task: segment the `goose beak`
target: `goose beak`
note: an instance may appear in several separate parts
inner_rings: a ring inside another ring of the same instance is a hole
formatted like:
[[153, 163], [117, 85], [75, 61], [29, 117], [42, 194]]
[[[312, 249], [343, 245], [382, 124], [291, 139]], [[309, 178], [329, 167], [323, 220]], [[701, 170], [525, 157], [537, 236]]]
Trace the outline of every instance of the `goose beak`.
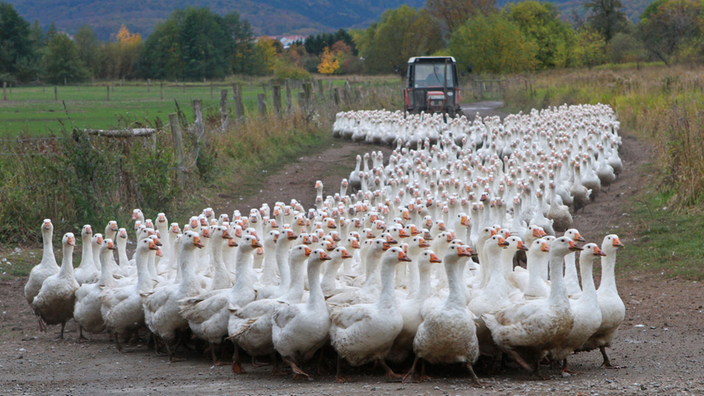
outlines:
[[579, 251], [583, 250], [582, 248], [577, 246], [574, 242], [575, 241], [570, 240], [569, 243], [569, 250], [572, 251]]
[[606, 256], [606, 254], [598, 247], [596, 245], [593, 249], [593, 254], [596, 256]]
[[453, 232], [449, 232], [446, 237], [447, 242], [451, 242], [452, 240], [456, 239], [456, 234]]
[[253, 239], [251, 246], [254, 248], [261, 248], [262, 246], [257, 239]]
[[430, 262], [433, 263], [442, 263], [442, 260], [434, 253], [433, 252], [430, 256]]
[[470, 225], [470, 221], [468, 217], [466, 216], [462, 216], [461, 221], [461, 225], [464, 226], [469, 227]]
[[457, 249], [457, 253], [459, 257], [471, 257], [471, 253], [463, 246], [458, 246]]
[[441, 223], [438, 227], [439, 231], [446, 231], [446, 229], [445, 225]]
[[236, 241], [234, 240], [236, 239], [229, 239], [228, 242], [228, 246], [231, 247], [238, 247], [238, 245]]
[[391, 245], [389, 243], [385, 242], [383, 242], [383, 251], [386, 251], [391, 248]]
[[43, 228], [47, 230], [51, 229], [52, 225], [52, 224], [50, 220], [48, 220], [44, 221], [44, 223]]
[[422, 248], [430, 247], [430, 244], [423, 238], [421, 238], [419, 242], [419, 247]]
[[547, 235], [547, 234], [542, 228], [538, 228], [539, 233], [539, 237], [541, 238]]
[[257, 248], [257, 252], [256, 250], [257, 255], [263, 255], [264, 253], [264, 249], [261, 247]]
[[345, 249], [343, 249], [341, 254], [341, 258], [343, 259], [352, 258], [353, 256]]
[[112, 241], [108, 241], [107, 245], [107, 249], [112, 250], [116, 249], [115, 248], [115, 246], [113, 242]]
[[528, 251], [528, 249], [525, 244], [521, 241], [519, 241], [518, 244], [517, 248], [520, 250], [524, 251]]
[[549, 252], [550, 250], [549, 245], [546, 243], [542, 243], [541, 250], [541, 251], [545, 252]]
[[399, 237], [402, 238], [408, 237], [410, 235], [403, 229], [399, 229]]
[[222, 233], [222, 238], [225, 239], [233, 239], [233, 238], [229, 233], [227, 230], [223, 230]]
[[420, 234], [420, 232], [416, 226], [412, 226], [410, 232], [411, 236], [415, 236], [419, 234]]
[[355, 238], [354, 238], [351, 243], [351, 247], [354, 248], [360, 248], [360, 246], [359, 241]]
[[332, 251], [337, 247], [335, 243], [333, 242], [327, 242], [327, 249], [328, 251]]
[[575, 236], [575, 242], [586, 242], [585, 238], [584, 238], [578, 233], [576, 233]]
[[280, 234], [274, 234], [273, 239], [274, 237], [274, 243], [277, 243], [279, 235]]
[[386, 238], [386, 242], [389, 244], [396, 244], [398, 243], [394, 238], [389, 235]]
[[161, 249], [162, 248], [157, 248], [156, 252], [156, 256], [161, 257], [163, 257], [163, 253]]
[[288, 232], [287, 230], [287, 236], [288, 240], [294, 240], [298, 237], [297, 236], [293, 231], [289, 230]]
[[92, 228], [90, 226], [86, 226], [85, 229], [85, 233], [88, 235], [92, 234]]
[[310, 248], [306, 246], [304, 250], [306, 258], [307, 257], [309, 257], [312, 251]]
[[148, 242], [149, 246], [149, 250], [157, 250], [159, 249], [157, 245], [154, 243], [155, 242], [151, 240]]
[[338, 242], [341, 241], [341, 236], [340, 238], [339, 234], [333, 234], [333, 236], [332, 237], [334, 242]]
[[618, 237], [614, 237], [613, 240], [613, 244], [612, 242], [613, 247], [619, 248], [623, 248], [624, 246], [621, 242], [619, 238]]
[[319, 257], [321, 261], [324, 261], [331, 260], [331, 257], [327, 254], [326, 253], [321, 251], [319, 254]]
[[236, 228], [235, 233], [235, 237], [241, 238], [243, 234], [242, 229], [240, 228]]
[[497, 231], [493, 229], [491, 229], [490, 232], [490, 236], [492, 236], [492, 237], [497, 234]]
[[138, 214], [137, 212], [133, 212], [132, 216], [132, 220], [137, 220], [138, 218]]
[[500, 236], [498, 240], [498, 245], [504, 248], [508, 247], [510, 244], [504, 238]]
[[411, 262], [412, 261], [402, 250], [400, 253], [399, 251], [398, 257], [399, 261], [407, 262]]
[[98, 235], [98, 237], [96, 239], [97, 244], [102, 245], [103, 241], [103, 237], [100, 235]]
[[67, 244], [70, 246], [75, 246], [75, 237], [71, 236], [67, 238]]
[[119, 228], [117, 224], [118, 223], [113, 222], [110, 229], [111, 231], [115, 232], [119, 230]]
[[193, 244], [198, 248], [203, 248], [204, 246], [204, 245], [199, 236], [195, 236], [193, 240]]

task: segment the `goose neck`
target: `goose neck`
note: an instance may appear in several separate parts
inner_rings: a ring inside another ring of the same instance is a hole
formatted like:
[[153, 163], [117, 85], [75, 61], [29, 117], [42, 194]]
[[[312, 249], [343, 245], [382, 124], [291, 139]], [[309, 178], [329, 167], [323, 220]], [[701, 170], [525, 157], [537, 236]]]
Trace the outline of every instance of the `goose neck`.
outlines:
[[549, 298], [552, 303], [568, 303], [568, 298], [565, 283], [563, 278], [564, 264], [564, 254], [551, 251], [550, 258], [549, 268], [550, 274], [551, 286]]
[[288, 285], [291, 279], [288, 256], [289, 256], [289, 250], [291, 242], [290, 242], [282, 235], [283, 239], [279, 239], [276, 245], [276, 257], [277, 265], [279, 270], [280, 278], [280, 285]]
[[[113, 276], [112, 269], [107, 265], [102, 265], [101, 268], [101, 272], [100, 276], [99, 285], [104, 286], [113, 286], [116, 284], [115, 280]], [[110, 249], [105, 251], [101, 253], [101, 260], [107, 262], [111, 253]]]
[[616, 258], [615, 253], [608, 252], [606, 256], [602, 258], [602, 274], [599, 289], [608, 287], [616, 291], [615, 272], [615, 262]]
[[138, 249], [135, 253], [135, 259], [137, 267], [138, 280], [137, 285], [138, 289], [142, 291], [148, 291], [152, 289], [152, 278], [148, 268], [148, 260], [149, 252], [148, 250]]
[[394, 289], [395, 275], [396, 267], [395, 263], [396, 257], [392, 257], [389, 259], [383, 261], [381, 271], [381, 290], [380, 297], [376, 304], [380, 307], [389, 308], [396, 308], [396, 303]]
[[594, 255], [580, 255], [580, 271], [582, 283], [583, 295], [596, 296], [596, 290], [594, 281], [593, 276], [593, 269]]
[[179, 256], [179, 261], [178, 265], [181, 271], [182, 276], [180, 285], [182, 289], [189, 290], [198, 290], [199, 284], [194, 266], [197, 263], [196, 252], [195, 248], [186, 248], [182, 247]]
[[308, 278], [310, 293], [307, 304], [310, 310], [314, 307], [325, 307], [325, 301], [322, 289], [320, 283], [320, 266], [322, 262], [319, 261], [315, 263], [311, 264], [309, 259], [308, 272]]
[[449, 293], [445, 304], [445, 308], [456, 307], [460, 307], [466, 305], [466, 298], [464, 295], [458, 272], [459, 267], [458, 262], [458, 257], [448, 258], [446, 255], [445, 260], [445, 268], [448, 280]]
[[74, 277], [73, 259], [73, 255], [74, 247], [69, 245], [65, 245], [62, 252], [63, 256], [62, 263], [59, 273], [59, 276], [66, 278], [67, 277]]

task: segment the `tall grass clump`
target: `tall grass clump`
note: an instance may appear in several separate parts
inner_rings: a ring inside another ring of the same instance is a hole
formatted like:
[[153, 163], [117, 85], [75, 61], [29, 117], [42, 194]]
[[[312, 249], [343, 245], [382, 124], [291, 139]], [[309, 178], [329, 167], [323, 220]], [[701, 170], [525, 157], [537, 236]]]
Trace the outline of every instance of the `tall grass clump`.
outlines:
[[647, 141], [652, 145], [659, 174], [660, 190], [668, 192], [669, 204], [672, 208], [700, 211], [704, 208], [704, 68], [682, 65], [668, 68], [663, 66], [635, 67], [630, 69], [606, 70], [566, 70], [542, 73], [528, 78], [515, 78], [509, 82], [505, 101], [508, 108], [514, 111], [567, 104], [602, 103], [611, 105], [616, 111], [624, 131]]

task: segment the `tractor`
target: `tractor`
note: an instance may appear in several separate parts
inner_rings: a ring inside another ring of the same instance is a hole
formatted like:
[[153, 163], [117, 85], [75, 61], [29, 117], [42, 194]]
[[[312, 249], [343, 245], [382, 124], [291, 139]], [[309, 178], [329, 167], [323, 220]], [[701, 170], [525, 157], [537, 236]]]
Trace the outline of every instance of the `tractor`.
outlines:
[[413, 57], [408, 60], [408, 65], [406, 81], [406, 86], [404, 90], [404, 110], [413, 113], [419, 113], [423, 111], [427, 113], [442, 113], [454, 118], [456, 114], [461, 114], [460, 102], [461, 98], [456, 62], [453, 57], [436, 57], [424, 56], [422, 57]]

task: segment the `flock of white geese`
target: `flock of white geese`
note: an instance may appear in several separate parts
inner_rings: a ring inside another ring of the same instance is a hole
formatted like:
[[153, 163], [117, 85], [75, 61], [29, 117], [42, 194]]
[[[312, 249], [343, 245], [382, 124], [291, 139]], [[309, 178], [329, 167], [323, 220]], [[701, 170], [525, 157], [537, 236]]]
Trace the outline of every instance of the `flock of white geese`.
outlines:
[[[323, 346], [330, 345], [337, 353], [337, 379], [343, 381], [340, 362], [344, 360], [353, 367], [376, 361], [390, 379], [401, 377], [388, 366], [414, 362], [404, 379], [424, 380], [425, 364], [463, 364], [477, 384], [473, 366], [482, 355], [491, 364], [509, 358], [537, 375], [544, 360], [562, 363], [562, 375], [568, 375], [567, 357], [572, 353], [600, 348], [606, 368], [613, 368], [606, 353], [626, 312], [617, 291], [614, 272], [617, 249], [623, 246], [616, 235], [606, 235], [600, 245], [587, 242], [572, 225], [568, 203], [579, 209], [587, 204], [620, 173], [618, 123], [611, 107], [582, 105], [556, 108], [469, 123], [461, 117], [445, 123], [431, 114], [401, 118], [397, 112], [339, 113], [335, 133], [377, 143], [377, 139], [398, 145], [386, 163], [381, 152], [358, 158], [358, 165], [334, 195], [324, 195], [322, 182], [317, 181], [315, 207], [306, 210], [296, 199], [229, 216], [207, 208], [180, 227], [160, 212], [153, 221], [134, 209], [133, 257], [127, 257], [128, 231], [111, 220], [100, 235], [88, 224], [81, 229], [82, 252], [80, 265], [74, 269], [72, 257], [77, 238], [71, 232], [63, 235], [63, 259], [60, 267], [55, 260], [52, 242], [53, 224], [47, 219], [42, 226], [44, 251], [41, 263], [32, 269], [24, 294], [44, 330], [46, 325], [61, 324], [61, 338], [67, 321], [74, 318], [82, 332], [108, 333], [121, 352], [123, 342], [145, 327], [152, 333], [156, 350], [165, 349], [173, 361], [178, 346], [194, 338], [207, 342], [214, 364], [220, 364], [218, 354], [231, 341], [234, 345], [232, 372], [243, 373], [240, 349], [255, 358], [270, 357], [276, 373], [282, 359], [297, 378], [310, 378], [302, 368]], [[592, 273], [596, 258], [601, 258], [601, 282], [597, 290]], [[586, 183], [593, 175], [602, 184]]]

